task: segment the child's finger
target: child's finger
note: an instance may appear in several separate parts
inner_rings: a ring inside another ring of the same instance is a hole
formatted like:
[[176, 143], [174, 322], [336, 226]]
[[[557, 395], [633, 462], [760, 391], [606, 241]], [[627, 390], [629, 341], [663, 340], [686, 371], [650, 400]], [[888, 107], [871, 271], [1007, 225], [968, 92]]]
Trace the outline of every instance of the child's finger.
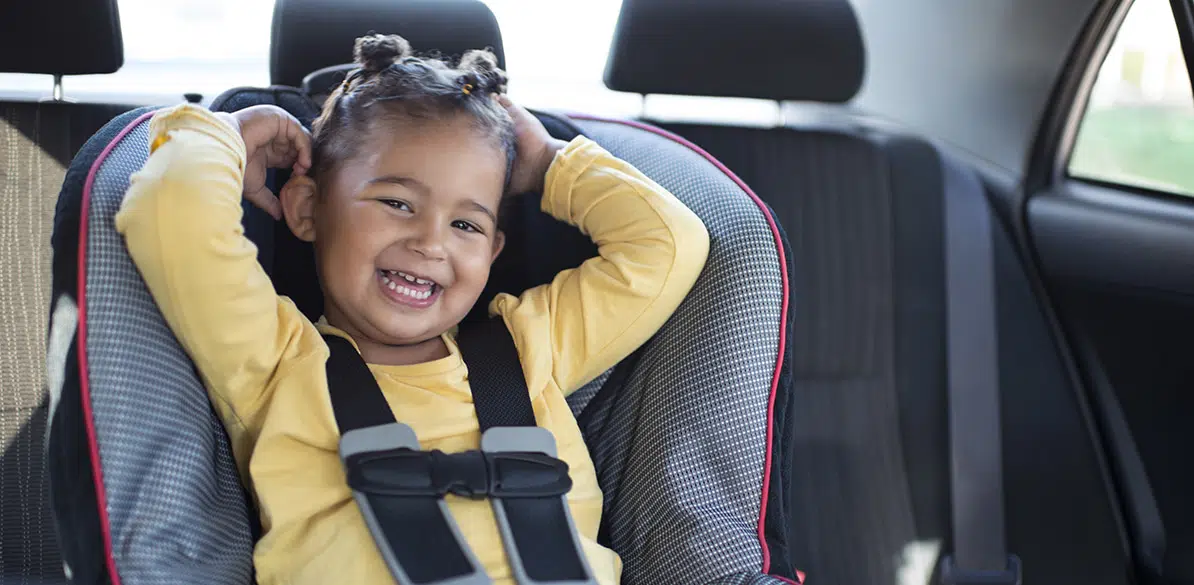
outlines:
[[505, 95], [498, 95], [499, 102], [507, 111], [516, 122], [520, 122], [526, 116], [530, 114], [522, 107], [516, 104]]
[[312, 148], [310, 135], [305, 129], [299, 126], [299, 134], [295, 144], [297, 151], [294, 173], [298, 175], [303, 175], [312, 167]]
[[286, 132], [286, 137], [289, 154], [294, 157], [292, 169], [294, 174], [299, 175], [303, 174], [310, 168], [312, 156], [311, 151], [311, 139], [309, 133], [295, 117], [289, 116]]
[[244, 194], [245, 198], [261, 209], [265, 211], [276, 220], [280, 220], [282, 216], [282, 211], [280, 202], [276, 196], [266, 187], [262, 188], [253, 192]]

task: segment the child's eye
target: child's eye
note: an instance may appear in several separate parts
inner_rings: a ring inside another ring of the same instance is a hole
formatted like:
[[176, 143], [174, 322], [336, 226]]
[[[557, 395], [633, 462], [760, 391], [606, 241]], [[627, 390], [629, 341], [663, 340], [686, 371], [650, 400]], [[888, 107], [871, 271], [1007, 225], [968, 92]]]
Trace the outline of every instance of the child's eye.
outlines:
[[451, 223], [452, 227], [468, 232], [475, 232], [479, 233], [482, 231], [476, 226], [468, 222], [462, 220], [458, 220]]
[[384, 199], [380, 201], [386, 205], [398, 210], [405, 211], [410, 211], [412, 210], [409, 204], [400, 200]]

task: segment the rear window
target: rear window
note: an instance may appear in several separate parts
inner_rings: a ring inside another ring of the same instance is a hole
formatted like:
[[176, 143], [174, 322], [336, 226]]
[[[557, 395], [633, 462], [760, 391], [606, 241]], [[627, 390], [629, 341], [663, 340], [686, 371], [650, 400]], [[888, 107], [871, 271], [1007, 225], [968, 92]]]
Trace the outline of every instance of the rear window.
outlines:
[[[124, 68], [112, 75], [67, 77], [63, 82], [66, 97], [82, 101], [130, 104], [167, 104], [181, 102], [185, 93], [200, 93], [206, 101], [232, 86], [268, 86], [270, 33], [274, 0], [118, 0], [126, 55]], [[760, 100], [652, 96], [647, 100], [637, 95], [606, 90], [602, 80], [608, 52], [622, 0], [485, 0], [501, 25], [511, 83], [510, 96], [526, 106], [627, 117], [645, 112], [657, 118], [694, 119], [770, 125], [779, 119], [779, 104]], [[43, 75], [0, 74], [0, 98], [29, 100], [49, 97], [53, 78]]]

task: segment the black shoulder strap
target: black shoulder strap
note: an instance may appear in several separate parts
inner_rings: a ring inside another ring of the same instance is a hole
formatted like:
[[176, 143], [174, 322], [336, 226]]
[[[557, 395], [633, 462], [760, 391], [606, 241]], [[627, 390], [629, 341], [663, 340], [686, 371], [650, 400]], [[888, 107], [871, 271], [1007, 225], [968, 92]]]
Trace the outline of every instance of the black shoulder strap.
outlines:
[[353, 430], [397, 422], [376, 380], [356, 349], [348, 340], [334, 335], [323, 335], [331, 353], [326, 366], [330, 396], [337, 425], [342, 435]]
[[502, 318], [494, 317], [479, 322], [462, 325], [456, 340], [469, 373], [469, 382], [480, 427], [482, 433], [492, 427], [536, 426], [527, 383], [521, 367], [521, 361], [512, 337]]
[[[462, 327], [457, 342], [469, 372], [469, 380], [481, 432], [494, 427], [536, 426], [527, 384], [521, 368], [521, 362], [512, 338], [502, 318], [492, 318]], [[330, 351], [327, 367], [330, 398], [341, 435], [351, 430], [392, 423], [395, 419], [373, 375], [350, 342], [338, 336], [324, 335]]]
[[[514, 341], [502, 318], [490, 318], [483, 321], [462, 326], [457, 338], [457, 343], [469, 371], [469, 382], [482, 434], [493, 427], [524, 427], [536, 425], [528, 388]], [[590, 574], [576, 541], [576, 535], [569, 517], [564, 498], [557, 496], [542, 497], [504, 498], [497, 501], [507, 520], [508, 532], [507, 552], [534, 582], [592, 583]]]
[[[383, 493], [363, 493], [355, 495], [367, 522], [380, 550], [393, 571], [395, 563], [402, 570], [394, 575], [400, 583], [449, 583], [464, 576], [475, 575], [479, 570], [444, 510], [441, 501], [436, 496], [410, 497], [396, 497]], [[378, 384], [359, 353], [348, 340], [325, 333], [324, 338], [330, 352], [326, 367], [329, 393], [337, 425], [342, 436], [354, 431], [365, 432], [371, 427], [396, 426], [397, 421]], [[389, 469], [390, 473], [400, 473], [401, 466]]]
[[947, 353], [953, 532], [953, 554], [945, 559], [941, 580], [947, 585], [989, 584], [994, 585], [1020, 585], [1019, 559], [1007, 552], [1005, 537], [1000, 398], [992, 222], [984, 188], [973, 171], [943, 154], [947, 317]]
[[[441, 500], [434, 495], [414, 498], [409, 494], [364, 493], [357, 498], [367, 516], [374, 518], [377, 525], [370, 528], [381, 549], [394, 557], [395, 574], [409, 574], [413, 583], [465, 582], [457, 579], [476, 573], [476, 565], [449, 521]], [[579, 547], [562, 493], [547, 493], [536, 497], [494, 497], [505, 519], [507, 554], [518, 557], [517, 566], [535, 582], [589, 583], [591, 577]], [[457, 341], [467, 368], [475, 407], [482, 433], [496, 427], [537, 426], [516, 346], [502, 319], [493, 318], [463, 327]], [[374, 377], [354, 347], [342, 338], [325, 335], [331, 353], [327, 365], [329, 391], [336, 420], [342, 435], [350, 431], [395, 423], [394, 417]], [[431, 482], [435, 480], [435, 460], [444, 463], [470, 455], [432, 455]]]

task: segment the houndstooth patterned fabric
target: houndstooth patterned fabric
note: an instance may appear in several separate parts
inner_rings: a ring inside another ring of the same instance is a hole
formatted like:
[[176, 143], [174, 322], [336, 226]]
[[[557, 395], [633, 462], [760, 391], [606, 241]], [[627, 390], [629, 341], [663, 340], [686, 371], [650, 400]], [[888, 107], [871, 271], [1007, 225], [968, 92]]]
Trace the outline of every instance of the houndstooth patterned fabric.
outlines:
[[568, 396], [567, 401], [574, 416], [579, 416], [586, 408], [601, 389], [612, 373], [612, 369], [603, 373], [589, 383], [583, 386]]
[[780, 580], [761, 575], [762, 552], [757, 533], [765, 464], [769, 397], [777, 357], [783, 298], [782, 274], [775, 240], [763, 213], [730, 178], [714, 171], [703, 157], [678, 143], [643, 130], [608, 122], [581, 122], [583, 132], [675, 194], [703, 220], [712, 236], [710, 254], [705, 270], [685, 302], [647, 347], [617, 399], [601, 405], [609, 411], [591, 414], [585, 429], [605, 495], [610, 541], [625, 563], [623, 582], [629, 585], [669, 583], [779, 584]]
[[776, 585], [783, 582], [771, 576], [762, 574], [755, 573], [738, 574], [725, 576], [704, 585]]
[[86, 265], [87, 371], [117, 572], [123, 585], [212, 584], [244, 585], [252, 579], [250, 516], [224, 431], [213, 414], [205, 392], [187, 356], [172, 335], [126, 251], [122, 237], [115, 231], [114, 218], [133, 174], [147, 158], [148, 121], [127, 135], [101, 164], [90, 195]]

